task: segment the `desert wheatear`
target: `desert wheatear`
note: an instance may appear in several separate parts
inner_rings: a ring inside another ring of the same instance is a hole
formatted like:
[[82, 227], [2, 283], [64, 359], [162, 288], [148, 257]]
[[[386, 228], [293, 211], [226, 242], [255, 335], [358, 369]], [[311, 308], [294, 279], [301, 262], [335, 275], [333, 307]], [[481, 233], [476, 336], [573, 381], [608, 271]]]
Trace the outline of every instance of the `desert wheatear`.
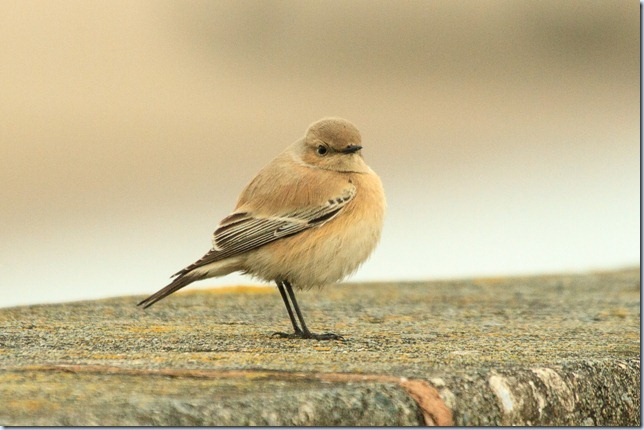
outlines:
[[369, 256], [380, 239], [386, 203], [381, 180], [365, 163], [361, 153], [362, 145], [360, 133], [352, 123], [340, 118], [326, 118], [312, 124], [307, 130], [305, 136], [289, 146], [259, 172], [241, 193], [234, 211], [220, 222], [213, 236], [213, 247], [202, 258], [173, 275], [174, 281], [138, 304], [147, 307], [195, 281], [240, 271], [266, 281], [276, 282], [294, 329], [293, 334], [279, 333], [275, 335], [291, 338], [338, 339], [342, 337], [332, 333], [316, 334], [308, 330], [292, 289], [307, 289], [339, 281], [356, 270]]

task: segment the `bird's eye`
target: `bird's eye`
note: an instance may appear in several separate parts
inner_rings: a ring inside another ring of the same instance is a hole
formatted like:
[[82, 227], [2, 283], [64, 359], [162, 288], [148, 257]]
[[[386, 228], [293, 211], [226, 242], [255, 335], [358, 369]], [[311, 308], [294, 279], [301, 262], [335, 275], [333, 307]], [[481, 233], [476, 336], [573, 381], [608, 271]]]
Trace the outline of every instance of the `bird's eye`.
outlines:
[[323, 145], [319, 145], [317, 148], [316, 152], [320, 155], [324, 155], [328, 152], [327, 148]]

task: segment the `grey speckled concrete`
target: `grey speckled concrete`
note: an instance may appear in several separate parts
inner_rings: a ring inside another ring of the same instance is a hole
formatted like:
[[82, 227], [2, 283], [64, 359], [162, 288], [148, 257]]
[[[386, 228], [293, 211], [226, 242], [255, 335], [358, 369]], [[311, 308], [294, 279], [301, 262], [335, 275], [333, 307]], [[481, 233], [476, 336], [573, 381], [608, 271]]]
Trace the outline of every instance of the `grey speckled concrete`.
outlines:
[[271, 338], [271, 332], [289, 330], [290, 324], [278, 293], [274, 289], [238, 288], [206, 291], [194, 290], [171, 297], [144, 311], [134, 306], [140, 297], [0, 309], [0, 424], [9, 425], [291, 425], [390, 425], [423, 424], [490, 425], [640, 425], [640, 278], [639, 269], [603, 273], [413, 283], [343, 284], [298, 295], [310, 327], [316, 331], [331, 331], [344, 335], [347, 341], [322, 342]]

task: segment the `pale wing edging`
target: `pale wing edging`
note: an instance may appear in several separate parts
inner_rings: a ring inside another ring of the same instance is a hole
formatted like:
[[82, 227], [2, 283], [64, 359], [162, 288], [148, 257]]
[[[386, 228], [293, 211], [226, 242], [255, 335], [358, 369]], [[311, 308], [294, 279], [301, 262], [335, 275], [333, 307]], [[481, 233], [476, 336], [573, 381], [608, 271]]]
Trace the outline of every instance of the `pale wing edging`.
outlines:
[[307, 229], [320, 226], [332, 219], [356, 196], [355, 186], [344, 191], [341, 197], [329, 199], [325, 205], [292, 211], [282, 216], [271, 217], [255, 216], [251, 213], [245, 212], [233, 213], [224, 219], [213, 235], [214, 247], [199, 260], [176, 273], [172, 277], [183, 276], [196, 269], [226, 258], [232, 257], [262, 246], [279, 239], [299, 233]]

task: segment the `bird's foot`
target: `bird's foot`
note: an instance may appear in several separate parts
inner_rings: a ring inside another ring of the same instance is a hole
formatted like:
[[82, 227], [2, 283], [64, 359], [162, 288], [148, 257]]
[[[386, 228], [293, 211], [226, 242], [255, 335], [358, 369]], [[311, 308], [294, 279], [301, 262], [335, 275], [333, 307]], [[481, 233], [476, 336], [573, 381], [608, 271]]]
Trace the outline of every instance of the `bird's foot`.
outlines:
[[343, 341], [345, 340], [343, 336], [332, 333], [326, 333], [318, 334], [310, 332], [306, 332], [299, 330], [293, 333], [276, 332], [272, 334], [272, 338], [273, 337], [292, 339], [303, 339], [326, 340], [338, 340]]

